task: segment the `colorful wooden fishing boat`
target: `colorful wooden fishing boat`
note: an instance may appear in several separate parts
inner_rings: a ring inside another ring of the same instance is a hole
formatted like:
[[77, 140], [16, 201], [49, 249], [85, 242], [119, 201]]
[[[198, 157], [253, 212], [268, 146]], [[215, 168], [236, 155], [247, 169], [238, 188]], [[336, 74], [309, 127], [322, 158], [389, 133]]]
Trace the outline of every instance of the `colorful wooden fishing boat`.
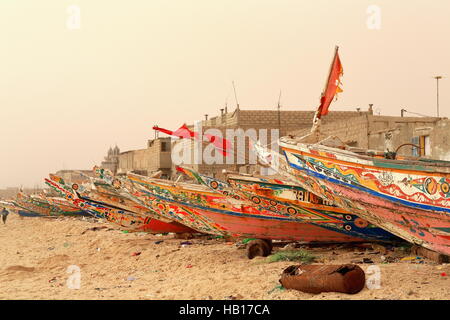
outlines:
[[94, 168], [95, 175], [108, 184], [110, 189], [114, 189], [122, 195], [138, 203], [168, 219], [178, 222], [191, 228], [198, 232], [219, 235], [223, 235], [224, 233], [220, 228], [194, 210], [183, 208], [173, 203], [167, 202], [162, 199], [157, 197], [144, 188], [137, 188], [130, 180], [125, 177], [120, 176], [114, 177], [110, 171], [101, 168], [95, 167]]
[[54, 215], [75, 216], [87, 216], [90, 215], [86, 212], [73, 205], [71, 202], [66, 199], [58, 197], [49, 197], [45, 196], [45, 200], [48, 201], [49, 204], [53, 206], [51, 214]]
[[86, 186], [72, 185], [72, 188], [77, 191], [77, 192], [82, 199], [96, 202], [138, 214], [144, 217], [150, 216], [151, 217], [162, 221], [168, 223], [172, 222], [172, 220], [168, 219], [154, 211], [153, 209], [149, 209], [137, 202], [121, 195], [119, 189], [114, 188], [106, 183], [107, 182], [97, 180], [92, 183], [90, 187]]
[[29, 209], [25, 209], [19, 205], [14, 200], [10, 200], [6, 201], [0, 200], [0, 208], [4, 208], [8, 210], [9, 212], [13, 212], [23, 217], [39, 217], [43, 215], [27, 210]]
[[137, 186], [138, 191], [134, 188], [133, 196], [143, 201], [148, 206], [162, 215], [179, 222], [201, 233], [204, 233], [216, 235], [225, 235], [226, 233], [222, 228], [211, 220], [205, 217], [197, 210], [185, 207], [173, 202], [165, 201], [163, 197], [159, 197], [154, 194], [143, 187]]
[[134, 213], [95, 202], [80, 198], [75, 190], [73, 190], [70, 186], [66, 185], [62, 179], [52, 175], [52, 180], [48, 179], [45, 179], [46, 184], [64, 196], [76, 206], [89, 213], [94, 217], [103, 218], [112, 223], [120, 226], [131, 231], [137, 231], [153, 233], [183, 233], [192, 232], [191, 229], [176, 223], [167, 223], [151, 217], [143, 217]]
[[[450, 162], [424, 159], [386, 159], [382, 153], [363, 152], [343, 145], [339, 146], [338, 139], [327, 139], [329, 147], [323, 143], [308, 144], [290, 137], [280, 138], [280, 144], [289, 165], [288, 174], [296, 176], [298, 182], [306, 189], [342, 208], [349, 210], [364, 219], [410, 242], [450, 256]], [[395, 154], [388, 154], [390, 158], [395, 158]]]
[[32, 212], [36, 215], [47, 216], [58, 216], [87, 215], [87, 213], [74, 206], [71, 203], [64, 199], [56, 197], [50, 197], [43, 195], [26, 195], [21, 192], [19, 192], [16, 197], [16, 204], [27, 212]]
[[227, 175], [228, 181], [235, 189], [241, 190], [243, 195], [248, 199], [260, 205], [269, 210], [292, 212], [301, 215], [307, 221], [315, 223], [330, 223], [334, 224], [339, 228], [357, 236], [366, 237], [370, 240], [388, 241], [401, 241], [401, 239], [346, 210], [333, 205], [328, 201], [321, 198], [299, 186], [293, 185], [284, 180], [259, 177], [250, 177], [235, 175]]
[[21, 208], [17, 206], [13, 200], [0, 200], [0, 208], [4, 208], [9, 211], [14, 212], [15, 212]]
[[287, 181], [274, 178], [249, 176], [230, 174], [227, 175], [227, 182], [222, 181], [196, 172], [189, 168], [178, 168], [179, 171], [195, 178], [198, 182], [235, 199], [239, 197], [242, 200], [246, 200], [261, 209], [267, 210], [277, 213], [284, 212], [293, 217], [305, 223], [311, 223], [356, 237], [360, 238], [364, 238], [370, 241], [384, 241], [388, 242], [401, 240], [390, 233], [373, 225], [353, 214], [343, 209], [331, 205], [325, 201], [297, 185], [293, 185]]
[[331, 223], [309, 223], [299, 215], [292, 214], [288, 212], [275, 212], [247, 205], [243, 202], [235, 199], [231, 199], [204, 186], [185, 183], [170, 183], [164, 180], [153, 179], [133, 174], [127, 174], [129, 179], [149, 192], [166, 201], [198, 212], [202, 215], [213, 221], [230, 235], [236, 237], [245, 237], [265, 239], [294, 240], [308, 242], [365, 242], [369, 239], [361, 233], [357, 236], [353, 233], [344, 229], [340, 229]]
[[47, 202], [46, 202], [39, 200], [34, 197], [28, 196], [21, 192], [19, 192], [16, 197], [15, 202], [17, 205], [26, 211], [35, 213], [36, 214], [42, 216], [50, 216], [52, 212], [52, 206]]

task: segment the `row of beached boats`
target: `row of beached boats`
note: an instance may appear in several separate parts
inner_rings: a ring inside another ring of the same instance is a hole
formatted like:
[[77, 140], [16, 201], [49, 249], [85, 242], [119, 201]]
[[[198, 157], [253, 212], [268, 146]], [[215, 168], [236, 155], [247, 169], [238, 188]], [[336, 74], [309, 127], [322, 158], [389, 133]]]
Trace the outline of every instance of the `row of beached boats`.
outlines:
[[60, 215], [89, 214], [95, 217], [104, 219], [132, 231], [141, 231], [155, 233], [204, 233], [216, 235], [267, 240], [268, 248], [263, 248], [266, 254], [270, 253], [270, 240], [293, 240], [311, 243], [380, 242], [400, 241], [400, 239], [388, 232], [371, 224], [352, 213], [330, 204], [299, 186], [286, 180], [229, 173], [227, 183], [199, 173], [189, 168], [178, 167], [179, 172], [197, 183], [177, 182], [130, 173], [124, 176], [114, 176], [107, 170], [94, 167], [94, 177], [86, 176], [85, 183], [71, 183], [53, 174], [45, 180], [46, 184], [59, 193], [62, 197], [30, 196], [18, 195], [16, 204], [23, 209], [43, 215]]
[[[310, 134], [302, 137], [282, 137], [279, 142], [280, 152], [271, 150], [256, 142], [251, 149], [257, 153], [261, 165], [271, 167], [277, 174], [272, 176], [247, 175], [228, 173], [223, 181], [204, 175], [188, 167], [178, 167], [180, 173], [191, 179], [190, 183], [166, 180], [153, 176], [144, 176], [132, 173], [115, 177], [105, 169], [95, 167], [93, 177], [87, 177], [84, 183], [72, 183], [54, 175], [44, 181], [59, 193], [61, 197], [29, 196], [19, 194], [15, 202], [10, 205], [43, 215], [74, 214], [86, 214], [105, 219], [133, 231], [185, 233], [196, 232], [216, 235], [259, 239], [259, 245], [264, 254], [270, 252], [271, 240], [291, 240], [312, 243], [379, 242], [406, 241], [445, 255], [450, 255], [450, 162], [400, 156], [393, 152], [383, 152], [359, 149], [345, 145], [338, 137], [323, 136], [320, 131], [321, 117], [327, 114], [329, 105], [339, 91], [342, 68], [336, 48], [327, 83]], [[176, 132], [163, 131], [172, 135], [198, 139], [198, 135], [183, 126]], [[216, 139], [208, 139], [218, 144], [229, 145]], [[179, 133], [180, 129], [185, 130], [185, 135]]]
[[[285, 172], [284, 176], [262, 176], [227, 173], [224, 181], [204, 175], [186, 167], [178, 167], [179, 172], [191, 179], [194, 183], [178, 182], [130, 173], [122, 176], [114, 176], [107, 170], [95, 166], [93, 176], [87, 176], [84, 183], [72, 183], [54, 175], [45, 180], [46, 184], [59, 193], [62, 197], [28, 196], [19, 193], [14, 205], [27, 211], [42, 215], [90, 215], [107, 220], [131, 231], [141, 231], [153, 233], [202, 233], [225, 236], [270, 240], [290, 240], [312, 243], [389, 242], [406, 240], [410, 242], [444, 254], [449, 255], [450, 231], [449, 207], [445, 199], [445, 177], [438, 178], [435, 172], [426, 170], [419, 174], [419, 163], [409, 163], [406, 159], [388, 160], [381, 157], [363, 155], [347, 150], [328, 147], [329, 143], [308, 145], [308, 154], [300, 148], [301, 143], [294, 144], [287, 140], [281, 143], [284, 155], [256, 146], [262, 159], [269, 164], [277, 161], [279, 172]], [[432, 162], [424, 161], [421, 167], [437, 168]], [[352, 156], [365, 161], [350, 161]]]

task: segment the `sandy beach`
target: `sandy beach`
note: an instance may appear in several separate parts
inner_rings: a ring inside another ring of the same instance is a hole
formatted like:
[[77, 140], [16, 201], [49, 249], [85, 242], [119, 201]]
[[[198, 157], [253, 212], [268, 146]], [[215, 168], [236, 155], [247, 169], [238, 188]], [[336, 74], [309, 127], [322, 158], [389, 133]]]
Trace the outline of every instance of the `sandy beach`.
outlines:
[[[329, 247], [307, 248], [316, 258], [316, 263], [337, 264], [360, 262], [365, 258], [373, 261], [381, 270], [381, 285], [379, 289], [365, 289], [354, 295], [335, 293], [308, 294], [297, 291], [282, 289], [278, 281], [283, 270], [296, 262], [267, 262], [266, 258], [259, 257], [249, 260], [244, 249], [239, 249], [235, 243], [220, 239], [211, 239], [200, 237], [188, 240], [191, 244], [181, 245], [185, 240], [176, 238], [172, 235], [153, 235], [142, 233], [126, 233], [118, 227], [92, 219], [66, 218], [22, 218], [12, 213], [5, 224], [0, 224], [0, 242], [2, 246], [0, 258], [0, 299], [189, 299], [393, 299], [431, 299], [448, 300], [450, 296], [450, 264], [436, 264], [429, 260], [408, 260], [409, 253], [402, 250], [395, 250], [384, 253], [372, 248], [356, 247]], [[68, 289], [67, 282], [69, 277], [68, 268], [72, 265], [79, 267], [81, 278], [81, 289]], [[374, 264], [358, 263], [365, 270]], [[389, 261], [395, 259], [391, 264], [382, 261], [382, 255]], [[274, 251], [284, 250], [280, 245]]]

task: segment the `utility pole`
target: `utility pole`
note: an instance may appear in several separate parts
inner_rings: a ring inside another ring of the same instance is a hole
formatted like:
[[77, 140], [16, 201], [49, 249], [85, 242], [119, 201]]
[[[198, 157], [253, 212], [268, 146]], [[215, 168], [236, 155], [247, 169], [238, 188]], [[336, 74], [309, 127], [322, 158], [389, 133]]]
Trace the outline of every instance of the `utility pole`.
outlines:
[[439, 117], [439, 80], [443, 78], [442, 76], [435, 76], [434, 79], [436, 79], [437, 83], [437, 117]]
[[237, 110], [240, 110], [238, 101], [236, 91], [235, 85], [233, 80], [232, 82], [232, 84], [234, 91], [235, 99], [237, 107]]

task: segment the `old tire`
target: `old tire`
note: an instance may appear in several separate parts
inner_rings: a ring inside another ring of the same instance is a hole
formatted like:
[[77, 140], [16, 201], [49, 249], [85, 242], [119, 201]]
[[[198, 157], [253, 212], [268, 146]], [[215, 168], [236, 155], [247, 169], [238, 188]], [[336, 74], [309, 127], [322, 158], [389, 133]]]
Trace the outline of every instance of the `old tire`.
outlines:
[[264, 241], [268, 244], [269, 248], [269, 249], [270, 250], [268, 254], [269, 256], [272, 251], [273, 249], [273, 244], [271, 239], [261, 239]]
[[247, 246], [247, 256], [249, 259], [253, 259], [254, 257], [259, 256], [265, 257], [269, 255], [271, 251], [269, 244], [266, 240], [258, 239], [257, 240], [253, 240], [248, 243]]

